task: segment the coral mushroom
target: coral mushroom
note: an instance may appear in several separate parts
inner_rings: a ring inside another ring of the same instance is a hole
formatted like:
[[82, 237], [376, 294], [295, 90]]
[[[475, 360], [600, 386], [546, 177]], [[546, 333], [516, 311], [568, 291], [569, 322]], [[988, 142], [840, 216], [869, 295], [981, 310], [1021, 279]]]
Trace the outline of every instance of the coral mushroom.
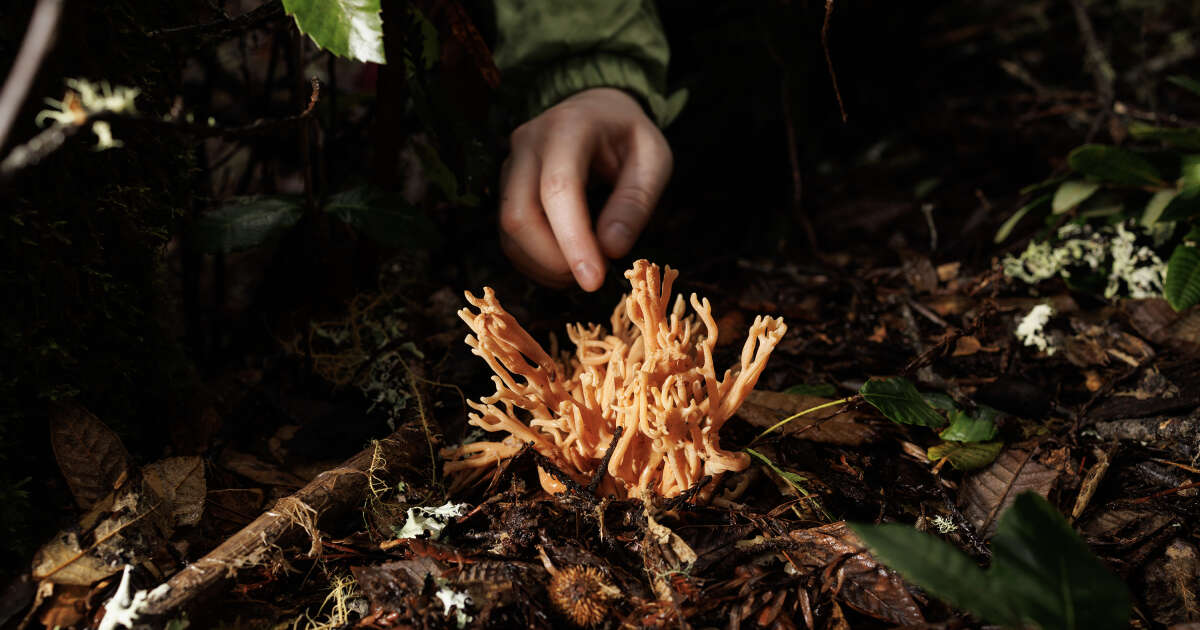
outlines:
[[[604, 490], [620, 497], [638, 497], [648, 490], [670, 498], [688, 490], [705, 476], [746, 469], [747, 455], [720, 449], [718, 434], [723, 424], [734, 414], [761, 375], [769, 355], [787, 330], [781, 318], [758, 316], [752, 324], [737, 367], [718, 377], [712, 358], [718, 331], [708, 300], [691, 295], [690, 303], [696, 315], [685, 315], [686, 304], [680, 295], [667, 313], [671, 285], [679, 273], [668, 266], [660, 277], [659, 266], [640, 259], [625, 275], [633, 286], [611, 315], [611, 333], [598, 325], [567, 325], [567, 334], [576, 347], [573, 355], [565, 351], [558, 360], [542, 348], [500, 304], [489, 286], [481, 299], [467, 292], [467, 301], [479, 311], [464, 308], [458, 313], [473, 332], [465, 341], [492, 368], [497, 392], [471, 404], [470, 423], [487, 431], [509, 433], [501, 442], [476, 442], [443, 450], [444, 470], [456, 489], [467, 485], [528, 444], [569, 475], [583, 482], [599, 467], [618, 427], [622, 430], [609, 459]], [[546, 491], [560, 492], [563, 486], [543, 471], [540, 478]]]

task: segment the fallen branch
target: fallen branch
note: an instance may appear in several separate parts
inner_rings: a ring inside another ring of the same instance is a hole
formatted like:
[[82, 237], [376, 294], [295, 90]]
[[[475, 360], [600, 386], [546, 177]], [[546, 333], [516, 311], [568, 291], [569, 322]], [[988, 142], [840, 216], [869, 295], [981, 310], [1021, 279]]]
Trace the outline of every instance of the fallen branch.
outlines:
[[311, 117], [320, 98], [320, 81], [315, 77], [310, 80], [311, 88], [310, 98], [306, 108], [296, 115], [275, 119], [261, 119], [247, 125], [232, 127], [224, 127], [184, 121], [175, 113], [165, 119], [114, 112], [102, 112], [82, 117], [77, 122], [57, 123], [38, 134], [27, 142], [14, 148], [0, 164], [0, 183], [5, 183], [22, 170], [43, 160], [61, 147], [67, 139], [96, 122], [112, 122], [122, 126], [139, 126], [161, 131], [182, 133], [199, 138], [221, 137], [227, 139], [237, 139], [249, 136], [264, 135], [292, 126]]
[[[226, 587], [239, 571], [261, 565], [284, 543], [304, 533], [313, 538], [321, 522], [333, 518], [362, 503], [369, 490], [372, 462], [383, 462], [384, 471], [393, 474], [402, 469], [428, 465], [420, 448], [413, 448], [424, 443], [419, 428], [407, 425], [378, 443], [378, 449], [373, 445], [347, 460], [339, 467], [323, 472], [302, 489], [286, 497], [204, 557], [181, 570], [154, 591], [141, 614], [158, 619], [172, 618], [200, 604]], [[298, 511], [310, 516], [297, 518]]]

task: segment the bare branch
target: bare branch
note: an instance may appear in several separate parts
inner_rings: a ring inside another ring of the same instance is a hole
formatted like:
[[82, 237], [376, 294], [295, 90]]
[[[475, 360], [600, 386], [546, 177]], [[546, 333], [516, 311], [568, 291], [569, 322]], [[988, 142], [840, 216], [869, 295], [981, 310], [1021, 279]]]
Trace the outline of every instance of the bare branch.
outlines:
[[44, 59], [53, 41], [62, 12], [63, 0], [39, 0], [32, 14], [29, 25], [14, 64], [0, 93], [0, 149], [5, 145], [8, 135]]

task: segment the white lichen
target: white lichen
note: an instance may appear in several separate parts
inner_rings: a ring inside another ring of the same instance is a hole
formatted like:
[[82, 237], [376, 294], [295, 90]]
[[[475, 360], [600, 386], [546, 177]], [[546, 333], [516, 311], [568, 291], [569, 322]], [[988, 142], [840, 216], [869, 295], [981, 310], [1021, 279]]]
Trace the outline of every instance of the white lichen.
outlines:
[[1150, 247], [1137, 245], [1138, 233], [1131, 230], [1122, 222], [1115, 225], [1094, 229], [1090, 225], [1068, 224], [1059, 229], [1056, 242], [1031, 242], [1019, 256], [1006, 256], [1002, 262], [1003, 271], [1008, 276], [1032, 284], [1055, 277], [1070, 278], [1073, 269], [1106, 273], [1104, 296], [1110, 299], [1122, 294], [1135, 298], [1154, 297], [1162, 294], [1167, 266]]
[[465, 504], [447, 503], [438, 507], [415, 507], [407, 509], [407, 518], [405, 524], [396, 533], [396, 538], [416, 538], [424, 534], [428, 534], [431, 540], [437, 540], [447, 525], [450, 519], [462, 515], [469, 506]]
[[1050, 342], [1045, 333], [1044, 328], [1054, 312], [1053, 308], [1047, 304], [1040, 304], [1033, 307], [1030, 311], [1019, 323], [1015, 332], [1016, 337], [1021, 340], [1024, 346], [1033, 346], [1051, 356], [1057, 350]]
[[442, 585], [435, 595], [442, 602], [444, 609], [443, 614], [449, 618], [454, 610], [454, 620], [458, 628], [464, 628], [474, 617], [466, 613], [466, 609], [472, 602], [471, 598], [467, 592], [459, 592], [454, 590], [448, 585]]
[[943, 515], [938, 515], [931, 519], [931, 524], [936, 528], [939, 533], [944, 535], [956, 531], [958, 528], [951, 519]]
[[[68, 78], [65, 82], [70, 89], [62, 101], [48, 98], [44, 100], [52, 108], [39, 112], [34, 122], [39, 126], [49, 119], [60, 125], [83, 125], [92, 117], [100, 113], [137, 114], [135, 99], [141, 91], [136, 88], [110, 85], [107, 81], [93, 83], [85, 79]], [[123, 146], [122, 142], [113, 138], [110, 124], [105, 121], [94, 121], [91, 128], [98, 140], [94, 150], [100, 151]]]

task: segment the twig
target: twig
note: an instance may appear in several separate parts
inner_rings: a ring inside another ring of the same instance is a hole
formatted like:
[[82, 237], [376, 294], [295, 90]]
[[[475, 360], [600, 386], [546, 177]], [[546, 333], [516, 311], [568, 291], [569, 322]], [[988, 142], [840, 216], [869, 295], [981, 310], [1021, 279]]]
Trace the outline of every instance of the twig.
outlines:
[[1111, 109], [1115, 99], [1115, 89], [1114, 85], [1115, 73], [1098, 40], [1093, 26], [1082, 0], [1070, 0], [1075, 16], [1079, 32], [1085, 46], [1087, 66], [1093, 77], [1098, 95], [1103, 104], [1102, 108], [1087, 136], [1089, 142], [1111, 113]]
[[206, 35], [212, 34], [213, 37], [223, 37], [234, 32], [250, 30], [284, 13], [282, 3], [274, 0], [270, 0], [263, 5], [232, 18], [227, 17], [202, 24], [159, 29], [146, 33], [151, 37], [193, 35], [199, 34]]
[[601, 481], [608, 467], [609, 463], [624, 429], [618, 425], [615, 429], [611, 440], [599, 465], [587, 487], [588, 494], [594, 494], [598, 488]]
[[163, 119], [146, 116], [134, 116], [112, 112], [102, 112], [88, 116], [79, 123], [56, 124], [35, 136], [25, 144], [15, 147], [0, 164], [0, 183], [6, 182], [23, 169], [36, 164], [47, 157], [62, 146], [66, 140], [94, 122], [109, 121], [120, 124], [146, 127], [154, 130], [184, 133], [199, 138], [221, 137], [227, 139], [237, 139], [249, 136], [265, 135], [306, 120], [312, 115], [320, 97], [320, 82], [315, 76], [311, 81], [311, 93], [309, 102], [303, 111], [295, 115], [277, 119], [259, 120], [247, 125], [235, 127], [224, 127], [179, 121], [177, 116]]
[[52, 44], [62, 12], [63, 0], [39, 0], [33, 11], [25, 36], [13, 66], [0, 93], [0, 148], [4, 147], [9, 133], [22, 106], [45, 56]]
[[848, 118], [840, 91], [836, 74], [829, 49], [828, 38], [831, 18], [833, 10], [833, 0], [826, 0], [824, 18], [821, 30], [821, 40], [823, 50], [831, 80], [843, 122], [847, 122]]

